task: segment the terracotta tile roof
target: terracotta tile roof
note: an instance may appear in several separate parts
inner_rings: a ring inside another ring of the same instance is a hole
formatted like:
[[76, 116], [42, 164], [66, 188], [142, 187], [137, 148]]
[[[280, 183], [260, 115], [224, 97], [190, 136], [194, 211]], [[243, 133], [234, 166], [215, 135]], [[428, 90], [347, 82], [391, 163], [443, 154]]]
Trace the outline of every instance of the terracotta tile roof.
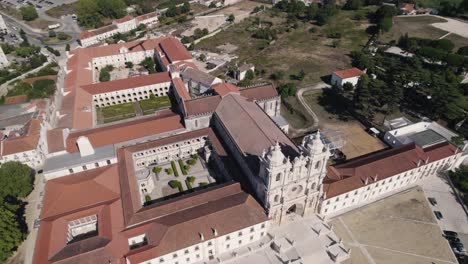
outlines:
[[[119, 262], [128, 250], [128, 242], [119, 236], [119, 232], [124, 229], [119, 185], [117, 173], [117, 165], [112, 165], [48, 181], [45, 188], [44, 205], [41, 216], [41, 224], [39, 230], [34, 254], [33, 263], [103, 263], [112, 258], [114, 264]], [[85, 217], [97, 214], [97, 236], [71, 243], [67, 243], [68, 222]]]
[[64, 89], [65, 93], [60, 111], [61, 118], [58, 123], [58, 127], [76, 129], [90, 128], [94, 125], [91, 111], [92, 103], [92, 96], [78, 87], [93, 84], [93, 79], [91, 65], [92, 59], [98, 57], [109, 56], [115, 54], [119, 54], [122, 47], [126, 47], [131, 52], [159, 49], [159, 43], [167, 37], [160, 37], [160, 38], [145, 40], [140, 40], [129, 42], [97, 47], [81, 48], [75, 49], [69, 52], [69, 58], [67, 62], [67, 74], [65, 77], [65, 82]]
[[74, 132], [69, 135], [66, 141], [66, 150], [71, 153], [78, 151], [76, 140], [81, 136], [86, 136], [94, 148], [96, 148], [107, 145], [114, 144], [157, 134], [165, 133], [185, 128], [182, 124], [180, 116], [168, 110], [158, 112], [158, 115], [146, 118], [96, 128]]
[[116, 181], [117, 165], [112, 165], [87, 171], [76, 173], [70, 176], [62, 177], [48, 181], [45, 188], [44, 206], [41, 212], [41, 219], [46, 219], [94, 206], [106, 201], [112, 201], [120, 197], [120, 190], [118, 181]]
[[213, 229], [216, 229], [219, 237], [247, 227], [267, 221], [267, 218], [263, 210], [253, 198], [241, 190], [237, 182], [233, 187], [225, 188], [226, 193], [222, 196], [212, 200], [208, 200], [203, 203], [184, 210], [181, 210], [160, 218], [146, 225], [141, 227], [141, 231], [146, 230], [151, 244], [143, 250], [137, 251], [136, 253], [130, 252], [127, 256], [131, 263], [140, 263], [192, 245], [200, 243], [200, 234], [203, 234], [205, 240], [214, 239]]
[[153, 11], [155, 12], [152, 12], [142, 15], [136, 17], [137, 21], [140, 22], [146, 20], [150, 18], [159, 16], [160, 15], [157, 11]]
[[226, 83], [219, 83], [221, 84], [216, 84], [211, 87], [214, 91], [214, 92], [222, 97], [230, 93], [235, 93], [239, 94], [239, 87], [236, 86], [232, 84]]
[[273, 98], [278, 96], [278, 93], [275, 86], [271, 84], [266, 84], [268, 85], [263, 85], [244, 88], [240, 88], [240, 94], [250, 100], [255, 100], [259, 101]]
[[28, 101], [28, 99], [27, 95], [18, 95], [14, 96], [9, 96], [5, 98], [5, 102], [3, 102], [7, 105], [10, 104], [14, 104], [23, 103]]
[[203, 97], [186, 101], [185, 100], [186, 114], [188, 116], [192, 116], [209, 113], [213, 113], [221, 100], [221, 96], [217, 95], [213, 96], [211, 96]]
[[198, 69], [198, 68], [195, 63], [188, 61], [179, 61], [172, 64], [172, 65], [176, 66], [179, 71], [182, 71], [189, 67], [194, 69]]
[[93, 95], [123, 90], [135, 88], [155, 84], [171, 82], [171, 79], [168, 72], [161, 72], [152, 74], [133, 77], [113, 81], [105, 82], [98, 83], [81, 86], [81, 90], [82, 89], [89, 93]]
[[92, 37], [108, 32], [115, 30], [117, 30], [117, 25], [112, 25], [114, 24], [106, 26], [93, 30], [80, 32], [79, 39], [86, 39]]
[[175, 38], [171, 36], [169, 36], [160, 42], [160, 46], [163, 51], [164, 52], [171, 63], [179, 61], [188, 60], [192, 60], [192, 56], [191, 55], [187, 50], [185, 46], [178, 40]]
[[230, 135], [240, 152], [243, 154], [246, 161], [254, 174], [258, 172], [259, 166], [258, 161], [258, 157], [271, 146], [275, 145], [276, 141], [280, 143], [282, 151], [286, 156], [292, 159], [299, 155], [299, 151], [296, 146], [291, 140], [256, 103], [247, 101], [247, 99], [238, 95], [228, 94], [222, 100], [216, 109], [215, 115], [221, 122], [224, 128]]
[[324, 180], [324, 189], [327, 199], [353, 190], [364, 186], [365, 179], [369, 177], [369, 181], [376, 176], [378, 181], [404, 172], [416, 168], [418, 163], [425, 164], [426, 160], [430, 163], [450, 156], [455, 155], [456, 147], [446, 142], [423, 149], [415, 144], [410, 144], [391, 149], [381, 151], [352, 159], [342, 164], [330, 166], [326, 177]]
[[172, 79], [173, 86], [179, 97], [183, 100], [190, 100], [191, 98], [191, 97], [186, 88], [183, 82], [180, 78], [177, 77]]
[[357, 68], [353, 67], [353, 68], [346, 69], [333, 72], [333, 74], [334, 74], [338, 76], [342, 79], [345, 79], [359, 76], [366, 73]]
[[53, 153], [65, 150], [65, 143], [63, 135], [63, 129], [59, 128], [58, 128], [47, 131], [47, 135], [48, 153]]
[[24, 152], [37, 149], [40, 137], [40, 133], [42, 118], [33, 119], [28, 122], [23, 128], [23, 134], [17, 137], [11, 137], [5, 140], [1, 141], [1, 152], [0, 156], [12, 155], [12, 154]]
[[129, 15], [128, 15], [126, 16], [125, 16], [119, 19], [117, 19], [114, 21], [120, 24], [121, 23], [127, 22], [133, 19], [134, 19], [134, 17]]

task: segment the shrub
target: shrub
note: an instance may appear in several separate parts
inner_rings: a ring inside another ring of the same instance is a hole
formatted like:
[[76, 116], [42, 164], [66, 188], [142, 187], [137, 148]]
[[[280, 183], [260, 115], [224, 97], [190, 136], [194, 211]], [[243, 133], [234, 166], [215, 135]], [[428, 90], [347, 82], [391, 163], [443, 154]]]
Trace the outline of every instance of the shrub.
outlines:
[[182, 160], [180, 158], [178, 161], [180, 169], [181, 169], [183, 175], [187, 175], [186, 167], [185, 166]]
[[171, 168], [169, 168], [165, 169], [165, 170], [168, 175], [172, 175], [173, 171]]
[[191, 160], [187, 160], [187, 164], [192, 166], [196, 164], [196, 160], [194, 159], [189, 159]]
[[58, 32], [57, 34], [57, 38], [60, 40], [67, 40], [69, 36], [63, 32]]
[[48, 51], [56, 56], [60, 56], [60, 52], [59, 51], [52, 48], [53, 47], [46, 46], [46, 48]]
[[[463, 46], [465, 47], [460, 47], [457, 52], [458, 54], [467, 56], [468, 54], [468, 46]], [[3, 45], [2, 46], [3, 48]]]
[[191, 155], [192, 159], [196, 161], [197, 159], [198, 161], [199, 155], [196, 153]]
[[193, 188], [189, 180], [187, 179], [186, 178], [185, 183], [186, 185], [188, 190], [194, 189]]
[[174, 161], [171, 161], [171, 166], [174, 173], [174, 176], [178, 177], [179, 175], [176, 165]]
[[206, 182], [200, 182], [199, 185], [200, 187], [204, 187], [208, 185], [208, 183]]
[[176, 180], [172, 180], [168, 182], [168, 184], [171, 188], [176, 189], [174, 188], [178, 188], [179, 192], [183, 192], [184, 191], [182, 185], [180, 181]]
[[21, 16], [22, 14], [22, 19], [26, 21], [31, 21], [39, 17], [38, 16], [36, 9], [32, 6], [27, 5], [29, 6], [24, 6], [20, 8]]
[[194, 183], [196, 179], [194, 176], [190, 176], [188, 178], [187, 176], [187, 180], [191, 183]]
[[152, 169], [153, 173], [158, 174], [162, 171], [162, 167], [158, 166], [156, 167], [155, 167]]
[[188, 172], [190, 170], [190, 166], [189, 165], [185, 165], [183, 166], [186, 172]]
[[132, 62], [128, 61], [129, 62], [125, 62], [125, 67], [128, 68], [133, 68], [133, 66], [134, 66]]
[[50, 30], [48, 31], [48, 35], [51, 39], [52, 38], [56, 37], [56, 32], [52, 30]]
[[151, 202], [152, 199], [151, 198], [149, 195], [145, 195], [145, 202], [147, 203]]

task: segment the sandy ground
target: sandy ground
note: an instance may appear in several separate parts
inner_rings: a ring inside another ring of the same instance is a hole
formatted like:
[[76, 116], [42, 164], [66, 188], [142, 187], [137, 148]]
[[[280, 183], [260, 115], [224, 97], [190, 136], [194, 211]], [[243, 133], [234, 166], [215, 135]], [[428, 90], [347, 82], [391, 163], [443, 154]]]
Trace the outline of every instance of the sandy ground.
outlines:
[[183, 32], [182, 35], [186, 35], [188, 36], [192, 35], [194, 31], [198, 28], [202, 29], [207, 28], [209, 32], [213, 32], [227, 22], [225, 21], [231, 13], [235, 16], [235, 24], [241, 21], [250, 15], [251, 11], [257, 6], [262, 4], [256, 2], [250, 1], [244, 1], [237, 4], [224, 8], [205, 16], [196, 16], [192, 22], [193, 26], [189, 29]]
[[446, 17], [434, 16], [440, 18], [447, 20], [447, 22], [443, 23], [436, 23], [430, 24], [433, 26], [440, 29], [459, 35], [463, 37], [468, 38], [468, 23]]
[[364, 263], [416, 263], [457, 263], [448, 243], [442, 236], [441, 230], [433, 216], [432, 211], [421, 188], [415, 187], [358, 209], [334, 218], [331, 222], [337, 235], [343, 238], [345, 245], [351, 248], [351, 258], [343, 263], [345, 264]]

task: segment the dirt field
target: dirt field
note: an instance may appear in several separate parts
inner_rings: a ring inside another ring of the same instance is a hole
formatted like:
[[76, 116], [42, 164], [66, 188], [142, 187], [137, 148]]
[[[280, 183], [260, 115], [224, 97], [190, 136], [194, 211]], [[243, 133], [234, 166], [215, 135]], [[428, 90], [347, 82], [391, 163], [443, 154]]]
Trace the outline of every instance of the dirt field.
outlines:
[[320, 91], [316, 91], [303, 95], [306, 101], [319, 118], [319, 128], [325, 131], [330, 130], [337, 131], [341, 131], [346, 143], [341, 151], [345, 154], [348, 160], [349, 159], [383, 149], [387, 146], [376, 138], [367, 133], [359, 122], [349, 117], [345, 117], [349, 120], [342, 120], [345, 118], [340, 118], [338, 114], [332, 114], [326, 111], [319, 103], [319, 97], [321, 93]]
[[[252, 18], [244, 19], [242, 22], [198, 43], [195, 48], [219, 52], [218, 46], [228, 44], [238, 47], [232, 54], [238, 56], [240, 62], [247, 62], [255, 64], [257, 69], [262, 70], [263, 74], [259, 77], [258, 81], [268, 81], [271, 74], [280, 71], [284, 71], [284, 81], [296, 82], [301, 86], [311, 85], [321, 81], [321, 77], [329, 74], [333, 71], [349, 67], [350, 63], [349, 52], [359, 49], [368, 41], [368, 36], [365, 30], [369, 24], [366, 20], [357, 21], [352, 19], [357, 11], [341, 11], [326, 25], [321, 28], [310, 23], [298, 23], [298, 27], [293, 30], [287, 28], [286, 17], [284, 13], [273, 14], [272, 11], [268, 10]], [[278, 32], [276, 41], [269, 42], [265, 40], [252, 37], [253, 33], [261, 27], [274, 29]], [[290, 77], [298, 74], [303, 69], [306, 74], [302, 82]], [[327, 36], [339, 35], [340, 39], [334, 39]]]
[[[390, 32], [383, 34], [382, 39], [383, 41], [398, 40], [403, 35], [407, 34], [411, 37], [416, 37], [434, 39], [438, 39], [448, 33], [450, 33], [444, 29], [450, 29], [455, 32], [459, 32], [463, 31], [463, 23], [457, 21], [453, 22], [451, 19], [448, 23], [448, 19], [432, 16], [407, 16], [403, 17], [394, 17], [394, 24]], [[468, 45], [468, 39], [456, 34], [451, 34], [446, 37], [454, 42], [456, 48]], [[435, 24], [441, 28], [437, 28], [431, 24]]]
[[205, 16], [196, 16], [192, 22], [192, 27], [183, 32], [183, 35], [192, 35], [195, 29], [199, 28], [202, 29], [207, 28], [209, 32], [213, 32], [221, 26], [226, 23], [227, 17], [232, 13], [235, 17], [235, 23], [238, 23], [244, 19], [249, 16], [252, 11], [256, 6], [260, 6], [261, 4], [256, 2], [250, 1], [244, 1], [235, 5], [224, 8], [215, 12], [209, 14]]
[[376, 202], [362, 208], [351, 211], [335, 218], [331, 222], [337, 235], [343, 238], [344, 244], [351, 249], [351, 258], [343, 264], [382, 263], [386, 264], [401, 263], [457, 263], [455, 258], [449, 247], [448, 243], [443, 237], [440, 229], [434, 217], [423, 192], [421, 188], [417, 187]]

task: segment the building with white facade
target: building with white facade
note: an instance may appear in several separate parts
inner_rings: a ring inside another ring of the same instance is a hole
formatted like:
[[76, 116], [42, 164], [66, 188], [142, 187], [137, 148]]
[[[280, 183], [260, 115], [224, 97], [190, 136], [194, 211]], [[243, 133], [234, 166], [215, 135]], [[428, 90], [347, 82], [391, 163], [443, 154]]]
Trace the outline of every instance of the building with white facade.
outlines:
[[346, 69], [333, 72], [331, 76], [331, 84], [337, 86], [337, 87], [342, 88], [345, 83], [349, 83], [356, 87], [357, 84], [360, 76], [365, 73], [359, 69], [354, 67], [352, 68]]
[[97, 29], [86, 31], [81, 32], [79, 36], [79, 42], [82, 47], [88, 47], [99, 43], [106, 39], [111, 37], [118, 33], [126, 33], [137, 28], [141, 24], [150, 27], [156, 24], [158, 20], [159, 13], [155, 11], [147, 14], [136, 17], [131, 16], [127, 16], [113, 21], [111, 25], [105, 26]]
[[4, 68], [9, 66], [9, 62], [4, 52], [3, 51], [3, 50], [0, 46], [0, 68]]
[[0, 34], [8, 34], [9, 31], [7, 26], [4, 20], [2, 15], [0, 15]]
[[238, 67], [237, 68], [234, 72], [234, 78], [239, 81], [245, 80], [244, 79], [246, 75], [249, 70], [253, 72], [255, 71], [255, 66], [252, 64], [243, 64], [242, 66]]
[[403, 145], [414, 143], [421, 147], [425, 147], [452, 140], [452, 138], [457, 137], [457, 134], [444, 127], [433, 121], [431, 122], [423, 121], [417, 123], [411, 124], [394, 129], [386, 132], [384, 136], [384, 141], [392, 147], [397, 147]]

